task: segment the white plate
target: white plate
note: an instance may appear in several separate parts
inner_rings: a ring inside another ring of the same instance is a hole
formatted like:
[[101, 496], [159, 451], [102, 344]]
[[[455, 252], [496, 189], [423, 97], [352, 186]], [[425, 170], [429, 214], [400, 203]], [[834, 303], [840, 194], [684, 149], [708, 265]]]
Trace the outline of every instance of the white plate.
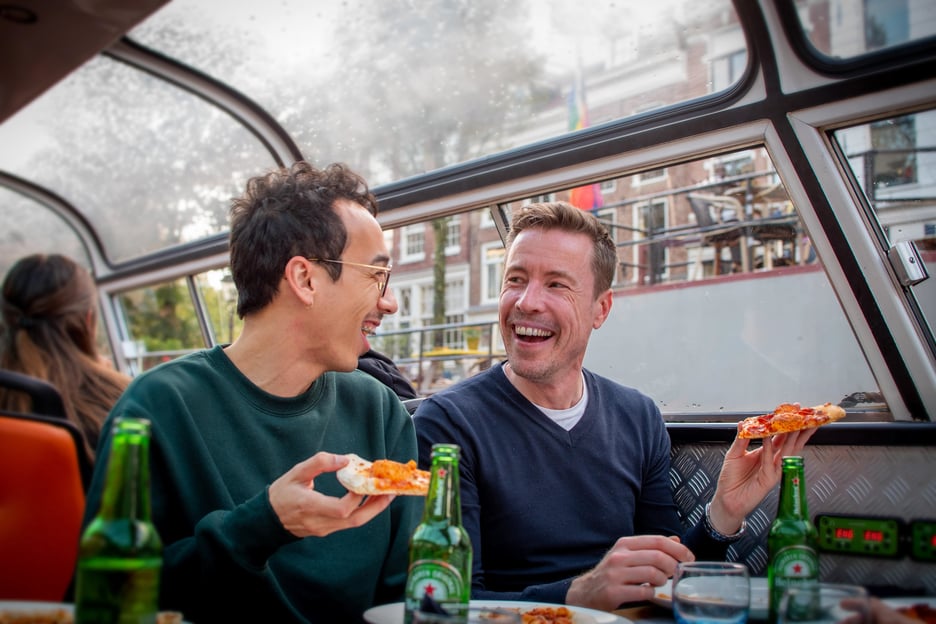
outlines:
[[[63, 603], [32, 601], [6, 601], [0, 600], [0, 614], [7, 612], [49, 612], [60, 609], [71, 615], [74, 613], [74, 605], [70, 603]], [[192, 624], [187, 621], [183, 621], [183, 624]]]
[[[566, 606], [575, 616], [574, 620], [576, 624], [627, 624], [631, 621], [612, 613], [589, 609], [581, 607], [543, 603], [516, 601], [501, 601], [473, 600], [469, 603], [474, 606], [510, 609], [518, 608], [523, 611], [539, 607], [554, 607]], [[403, 602], [377, 606], [365, 611], [363, 618], [370, 624], [401, 624], [403, 620]]]
[[930, 596], [921, 596], [917, 597], [903, 597], [883, 598], [882, 602], [895, 609], [912, 606], [918, 604], [927, 604], [928, 606], [936, 608], [936, 597]]
[[[751, 599], [749, 617], [752, 619], [762, 620], [768, 618], [769, 602], [769, 595], [767, 579], [764, 577], [752, 577], [750, 580], [750, 597]], [[669, 579], [663, 586], [657, 587], [651, 601], [661, 606], [672, 608], [672, 579]]]
[[72, 604], [51, 602], [33, 601], [8, 601], [0, 600], [0, 611], [21, 611], [50, 610], [61, 609], [69, 613], [73, 613], [74, 608]]

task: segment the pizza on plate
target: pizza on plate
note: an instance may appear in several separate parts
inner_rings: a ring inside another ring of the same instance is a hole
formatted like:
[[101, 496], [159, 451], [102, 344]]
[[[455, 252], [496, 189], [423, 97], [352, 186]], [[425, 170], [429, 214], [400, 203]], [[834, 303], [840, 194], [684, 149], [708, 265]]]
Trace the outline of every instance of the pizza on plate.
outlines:
[[925, 603], [920, 603], [902, 607], [897, 609], [899, 613], [909, 618], [923, 622], [926, 624], [936, 624], [936, 608], [932, 607]]
[[[577, 624], [583, 620], [577, 618], [571, 609], [564, 606], [553, 607], [545, 606], [537, 606], [529, 608], [512, 607], [512, 608], [497, 607], [497, 613], [483, 614], [480, 619], [487, 621], [495, 622], [504, 618], [499, 616], [499, 612], [514, 612], [520, 615], [522, 624]], [[588, 622], [593, 621], [589, 617]]]
[[348, 454], [349, 463], [337, 471], [336, 475], [340, 483], [351, 492], [364, 495], [427, 495], [430, 478], [430, 472], [418, 469], [414, 460], [404, 463], [386, 459], [381, 459], [371, 462], [355, 454]]
[[770, 437], [774, 435], [818, 427], [844, 418], [846, 414], [845, 410], [839, 406], [828, 403], [813, 407], [802, 408], [799, 403], [786, 403], [779, 405], [772, 413], [746, 418], [738, 423], [738, 438], [755, 439]]
[[523, 624], [575, 624], [574, 616], [571, 610], [565, 607], [536, 607], [521, 613], [522, 621]]

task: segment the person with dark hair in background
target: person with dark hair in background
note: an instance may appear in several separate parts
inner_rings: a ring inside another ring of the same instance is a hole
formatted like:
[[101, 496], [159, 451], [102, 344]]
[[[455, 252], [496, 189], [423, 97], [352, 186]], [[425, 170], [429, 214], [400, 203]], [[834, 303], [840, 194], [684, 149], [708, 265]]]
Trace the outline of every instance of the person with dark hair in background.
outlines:
[[368, 336], [374, 333], [381, 323], [383, 315], [382, 310], [375, 310], [364, 319], [361, 330], [362, 336], [361, 354], [358, 361], [358, 368], [374, 377], [393, 390], [401, 400], [413, 399], [417, 397], [416, 391], [391, 358], [371, 348]]
[[[0, 337], [0, 367], [44, 380], [55, 386], [62, 397], [66, 417], [83, 432], [86, 444], [86, 455], [93, 461], [102, 425], [109, 411], [130, 382], [130, 377], [117, 371], [99, 351], [96, 340], [98, 325], [97, 311], [98, 292], [90, 272], [70, 258], [56, 254], [35, 254], [19, 259], [7, 273], [2, 286], [2, 333]], [[0, 408], [27, 413], [32, 411], [31, 400], [24, 392], [0, 387]]]
[[411, 383], [403, 374], [392, 359], [373, 349], [369, 349], [359, 357], [358, 368], [374, 377], [392, 389], [401, 400], [414, 399], [418, 396]]
[[648, 600], [682, 561], [724, 559], [729, 545], [743, 534], [745, 518], [779, 481], [781, 456], [798, 454], [814, 430], [766, 438], [760, 448], [748, 451], [749, 440], [736, 439], [727, 452], [712, 500], [697, 525], [684, 532], [670, 488], [670, 440], [661, 414], [650, 397], [588, 371], [582, 366], [589, 339], [610, 315], [617, 250], [607, 228], [591, 214], [564, 202], [529, 204], [514, 211], [507, 241], [503, 280], [499, 303], [499, 322], [508, 360], [423, 400], [415, 414], [421, 468], [428, 465], [432, 443], [456, 443], [462, 448], [460, 463], [462, 518], [474, 546], [472, 598], [557, 602], [611, 611], [626, 602]]
[[[167, 362], [135, 378], [109, 418], [124, 415], [152, 420], [152, 516], [164, 544], [160, 605], [196, 622], [362, 622], [362, 613], [373, 605], [402, 600], [407, 572], [408, 541], [422, 508], [420, 497], [363, 496], [347, 492], [333, 473], [349, 463], [346, 454], [405, 462], [416, 457], [415, 433], [410, 416], [390, 389], [356, 368], [366, 319], [370, 329], [398, 308], [388, 286], [391, 269], [383, 233], [376, 219], [376, 200], [361, 177], [339, 163], [320, 170], [303, 161], [249, 180], [244, 194], [231, 203], [230, 266], [238, 295], [237, 312], [244, 320], [242, 331], [232, 344], [207, 349]], [[99, 505], [106, 466], [98, 465], [90, 488], [85, 525]], [[100, 451], [105, 452], [110, 442], [106, 428]]]

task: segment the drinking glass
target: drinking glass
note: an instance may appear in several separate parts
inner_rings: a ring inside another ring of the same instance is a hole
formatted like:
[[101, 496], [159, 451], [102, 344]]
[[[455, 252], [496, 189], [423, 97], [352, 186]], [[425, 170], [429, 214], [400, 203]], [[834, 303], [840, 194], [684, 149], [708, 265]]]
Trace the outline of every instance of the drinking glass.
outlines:
[[750, 585], [748, 569], [744, 564], [724, 562], [685, 562], [679, 564], [673, 578], [673, 595], [672, 602], [675, 618], [679, 624], [744, 624], [747, 620], [750, 607]]
[[801, 623], [806, 624], [870, 624], [871, 620], [869, 599], [867, 591], [862, 586], [824, 583], [816, 585], [789, 587], [783, 592], [777, 612], [779, 624]]
[[495, 608], [470, 606], [466, 615], [459, 616], [418, 611], [413, 612], [412, 624], [521, 624], [521, 617], [518, 611]]

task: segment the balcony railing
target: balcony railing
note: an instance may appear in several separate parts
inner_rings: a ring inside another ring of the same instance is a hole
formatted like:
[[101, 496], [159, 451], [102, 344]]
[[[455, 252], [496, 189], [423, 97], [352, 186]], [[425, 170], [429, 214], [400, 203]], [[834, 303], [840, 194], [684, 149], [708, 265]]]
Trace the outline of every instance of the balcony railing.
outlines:
[[391, 358], [411, 381], [420, 395], [427, 395], [488, 368], [492, 363], [506, 357], [501, 343], [497, 321], [482, 321], [444, 324], [384, 331], [370, 338], [372, 347]]

